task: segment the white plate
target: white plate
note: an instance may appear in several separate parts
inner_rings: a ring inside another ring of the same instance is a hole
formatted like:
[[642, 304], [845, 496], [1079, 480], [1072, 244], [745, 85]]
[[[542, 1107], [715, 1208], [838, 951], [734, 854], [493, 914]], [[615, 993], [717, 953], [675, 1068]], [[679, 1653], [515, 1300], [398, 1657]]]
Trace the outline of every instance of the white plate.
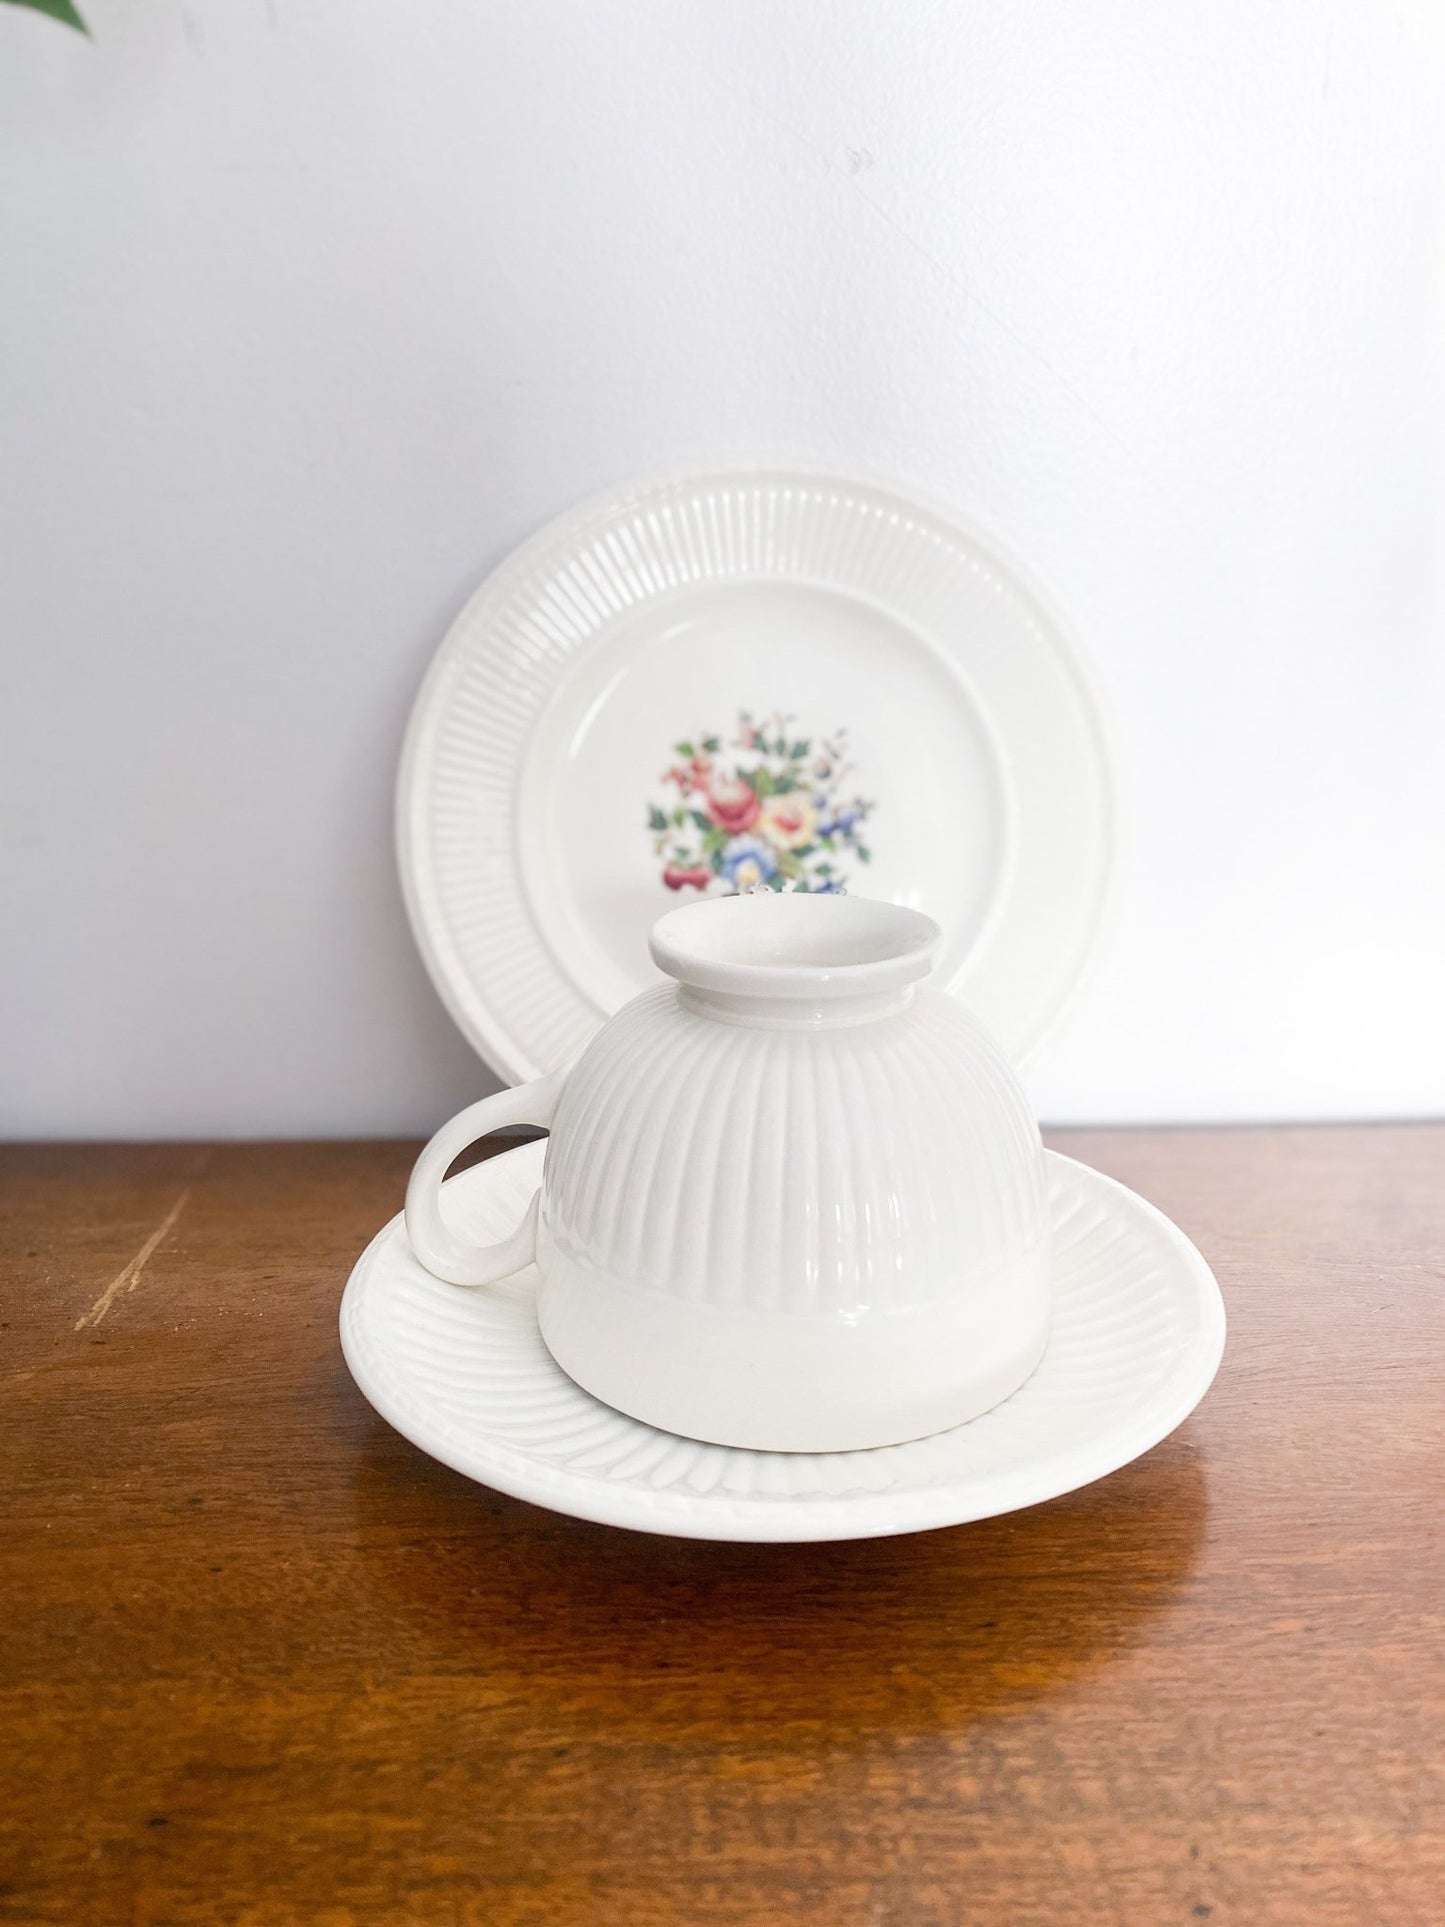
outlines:
[[[539, 1336], [534, 1309], [535, 1269], [475, 1293], [437, 1282], [413, 1258], [400, 1215], [374, 1239], [353, 1270], [341, 1306], [341, 1341], [352, 1375], [377, 1412], [422, 1450], [468, 1476], [512, 1495], [580, 1518], [676, 1536], [753, 1541], [856, 1539], [943, 1526], [1009, 1512], [1071, 1491], [1129, 1463], [1177, 1427], [1209, 1388], [1221, 1356], [1226, 1321], [1217, 1283], [1196, 1249], [1163, 1215], [1120, 1185], [1069, 1159], [1048, 1155], [1057, 1255], [1053, 1335], [1038, 1371], [1013, 1398], [962, 1427], [913, 1443], [859, 1452], [813, 1455], [760, 1453], [703, 1444], [650, 1428], [591, 1398], [556, 1366]], [[449, 1214], [471, 1238], [497, 1238], [513, 1227], [539, 1181], [545, 1147], [540, 1141], [499, 1156], [448, 1181]]]
[[[398, 851], [409, 916], [434, 983], [468, 1039], [513, 1083], [565, 1065], [605, 1017], [656, 979], [644, 942], [653, 920], [708, 879], [711, 892], [755, 880], [772, 864], [929, 912], [946, 931], [939, 979], [970, 1003], [1016, 1063], [1036, 1045], [1075, 989], [1098, 934], [1113, 866], [1115, 803], [1108, 730], [1077, 653], [1037, 592], [953, 517], [880, 485], [817, 474], [749, 470], [643, 482], [609, 491], [544, 529], [489, 578], [456, 621], [420, 692], [406, 740], [398, 788]], [[696, 775], [680, 744], [712, 758], [712, 777], [687, 791], [670, 770]]]

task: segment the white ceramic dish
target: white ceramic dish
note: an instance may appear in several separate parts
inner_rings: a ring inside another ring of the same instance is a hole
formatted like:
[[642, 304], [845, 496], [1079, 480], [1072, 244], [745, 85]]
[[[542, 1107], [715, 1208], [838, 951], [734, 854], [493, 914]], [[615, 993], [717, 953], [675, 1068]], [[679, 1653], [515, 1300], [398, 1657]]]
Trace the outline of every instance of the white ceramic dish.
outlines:
[[787, 870], [816, 889], [842, 885], [931, 914], [946, 933], [937, 981], [968, 1002], [1016, 1065], [1036, 1046], [1076, 989], [1099, 934], [1115, 860], [1115, 781], [1102, 705], [1059, 618], [1019, 571], [949, 513], [877, 483], [817, 473], [752, 469], [652, 480], [611, 489], [541, 531], [486, 581], [455, 623], [420, 692], [406, 740], [398, 786], [398, 852], [409, 916], [430, 974], [462, 1031], [510, 1084], [566, 1065], [604, 1019], [655, 979], [645, 945], [652, 922], [673, 903]]
[[[923, 985], [942, 937], [936, 922], [913, 910], [860, 897], [764, 891], [678, 907], [656, 923], [651, 952], [668, 977], [608, 1020], [570, 1069], [480, 1100], [442, 1127], [421, 1154], [409, 1183], [404, 1216], [413, 1250], [434, 1275], [464, 1286], [487, 1285], [535, 1263], [539, 1325], [548, 1349], [574, 1380], [608, 1404], [655, 1426], [725, 1445], [792, 1452], [867, 1449], [931, 1434], [970, 1420], [1016, 1390], [1037, 1366], [1049, 1332], [1050, 1222], [1043, 1144], [1023, 1089], [987, 1033], [958, 1001]], [[460, 1241], [443, 1212], [443, 1177], [475, 1139], [517, 1122], [551, 1127], [542, 1190], [509, 1238], [482, 1248]]]
[[[885, 1535], [960, 1523], [1032, 1505], [1082, 1486], [1130, 1462], [1178, 1427], [1208, 1389], [1221, 1357], [1225, 1324], [1220, 1291], [1199, 1253], [1167, 1219], [1124, 1187], [1070, 1160], [1048, 1154], [1056, 1256], [1053, 1329], [1041, 1364], [1015, 1396], [964, 1426], [908, 1444], [822, 1455], [764, 1453], [700, 1444], [629, 1419], [580, 1390], [553, 1361], [537, 1331], [534, 1270], [472, 1293], [434, 1279], [413, 1256], [400, 1214], [374, 1239], [353, 1270], [341, 1308], [342, 1349], [359, 1387], [381, 1415], [421, 1449], [466, 1475], [512, 1495], [577, 1517], [675, 1536], [752, 1541], [843, 1539]], [[465, 1171], [446, 1185], [449, 1217], [474, 1240], [497, 1239], [511, 1231], [540, 1182], [545, 1145], [537, 1142]]]

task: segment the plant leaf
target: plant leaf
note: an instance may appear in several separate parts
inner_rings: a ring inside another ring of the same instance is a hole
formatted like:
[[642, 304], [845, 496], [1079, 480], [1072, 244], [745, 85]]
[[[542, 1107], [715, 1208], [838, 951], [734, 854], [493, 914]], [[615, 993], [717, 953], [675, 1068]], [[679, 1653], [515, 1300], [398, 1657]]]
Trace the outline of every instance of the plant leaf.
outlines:
[[10, 4], [27, 7], [46, 15], [77, 30], [88, 37], [89, 30], [84, 21], [69, 0], [10, 0]]
[[649, 805], [648, 826], [651, 831], [656, 832], [665, 830], [668, 826], [668, 819], [664, 812], [654, 805]]

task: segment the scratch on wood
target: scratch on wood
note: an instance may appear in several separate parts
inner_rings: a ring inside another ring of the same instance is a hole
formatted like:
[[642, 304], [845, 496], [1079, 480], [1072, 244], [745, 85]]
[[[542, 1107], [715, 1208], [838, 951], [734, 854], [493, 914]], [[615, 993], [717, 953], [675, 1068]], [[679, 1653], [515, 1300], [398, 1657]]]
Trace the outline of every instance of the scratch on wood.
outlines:
[[77, 1332], [98, 1325], [122, 1291], [128, 1293], [134, 1290], [146, 1264], [177, 1222], [191, 1195], [188, 1188], [180, 1194], [163, 1221], [110, 1283], [88, 1311], [77, 1321], [73, 1329]]

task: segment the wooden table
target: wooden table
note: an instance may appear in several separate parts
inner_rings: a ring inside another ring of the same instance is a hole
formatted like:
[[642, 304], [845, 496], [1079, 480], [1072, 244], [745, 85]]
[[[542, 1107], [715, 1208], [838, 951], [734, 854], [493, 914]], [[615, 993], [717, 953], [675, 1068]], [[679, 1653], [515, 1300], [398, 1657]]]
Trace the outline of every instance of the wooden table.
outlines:
[[1218, 1270], [1232, 1324], [1222, 1376], [1196, 1417], [1141, 1462], [1092, 1488], [1012, 1518], [901, 1539], [817, 1547], [708, 1546], [581, 1525], [477, 1488], [418, 1454], [374, 1416], [346, 1375], [335, 1335], [336, 1306], [351, 1260], [399, 1201], [412, 1145], [30, 1148], [5, 1151], [5, 1480], [0, 1919], [70, 1927], [392, 1923], [880, 1927], [1078, 1923], [1323, 1927], [1445, 1922], [1445, 1381], [1445, 1127], [1062, 1133], [1054, 1141], [1139, 1188], [1188, 1229]]

